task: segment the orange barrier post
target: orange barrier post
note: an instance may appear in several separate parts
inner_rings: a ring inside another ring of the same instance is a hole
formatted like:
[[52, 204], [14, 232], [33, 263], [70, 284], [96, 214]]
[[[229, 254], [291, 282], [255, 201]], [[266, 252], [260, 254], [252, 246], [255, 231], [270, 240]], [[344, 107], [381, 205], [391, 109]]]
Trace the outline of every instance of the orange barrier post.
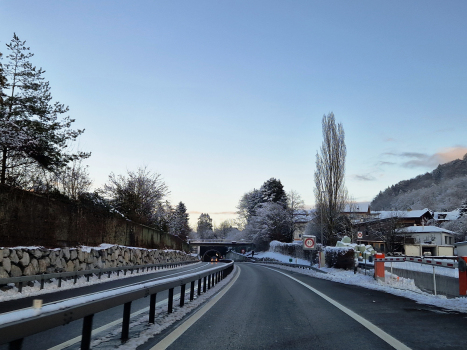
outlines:
[[463, 296], [467, 295], [467, 257], [459, 257], [458, 260], [459, 280], [459, 295]]
[[[380, 280], [385, 280], [385, 273], [384, 262], [379, 262], [375, 261], [374, 266], [375, 264], [374, 274], [375, 272], [375, 279]], [[381, 259], [385, 258], [385, 254], [383, 253], [376, 253], [375, 256], [376, 259]]]

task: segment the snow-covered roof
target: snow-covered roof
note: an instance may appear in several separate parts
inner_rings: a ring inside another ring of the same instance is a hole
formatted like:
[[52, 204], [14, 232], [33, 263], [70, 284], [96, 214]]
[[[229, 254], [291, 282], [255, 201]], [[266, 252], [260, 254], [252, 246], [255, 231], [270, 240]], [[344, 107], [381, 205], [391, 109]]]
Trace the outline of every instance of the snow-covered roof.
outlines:
[[293, 214], [293, 221], [296, 223], [305, 223], [311, 221], [314, 217], [315, 210], [313, 209], [308, 210], [306, 209], [302, 209], [298, 210], [295, 210]]
[[398, 230], [399, 233], [441, 233], [456, 234], [455, 232], [438, 227], [434, 226], [411, 226]]
[[371, 215], [372, 214], [378, 215], [379, 219], [384, 219], [396, 217], [407, 218], [418, 218], [422, 216], [427, 212], [432, 213], [429, 209], [425, 208], [426, 209], [419, 210], [397, 211], [371, 211]]
[[457, 220], [459, 216], [459, 210], [457, 209], [450, 212], [434, 212], [434, 219], [437, 220], [443, 220], [450, 221]]

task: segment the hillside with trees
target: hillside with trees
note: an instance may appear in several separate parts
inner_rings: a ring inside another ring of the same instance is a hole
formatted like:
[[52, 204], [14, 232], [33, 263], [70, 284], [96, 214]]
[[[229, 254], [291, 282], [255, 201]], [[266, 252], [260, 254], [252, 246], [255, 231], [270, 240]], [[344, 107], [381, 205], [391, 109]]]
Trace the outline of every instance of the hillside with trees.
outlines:
[[467, 198], [467, 154], [462, 158], [440, 165], [434, 170], [418, 176], [412, 179], [402, 181], [386, 189], [378, 194], [371, 203], [371, 210], [402, 210], [426, 208], [436, 211], [451, 211], [460, 208]]

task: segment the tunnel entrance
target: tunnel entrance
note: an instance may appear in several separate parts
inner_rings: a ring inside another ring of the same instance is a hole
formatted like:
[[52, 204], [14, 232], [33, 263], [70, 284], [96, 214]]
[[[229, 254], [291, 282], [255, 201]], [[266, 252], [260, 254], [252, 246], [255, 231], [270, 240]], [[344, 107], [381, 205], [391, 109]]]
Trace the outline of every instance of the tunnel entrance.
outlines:
[[211, 262], [212, 257], [213, 258], [216, 258], [216, 261], [222, 258], [224, 256], [219, 251], [215, 249], [212, 249], [205, 252], [202, 259], [203, 262]]

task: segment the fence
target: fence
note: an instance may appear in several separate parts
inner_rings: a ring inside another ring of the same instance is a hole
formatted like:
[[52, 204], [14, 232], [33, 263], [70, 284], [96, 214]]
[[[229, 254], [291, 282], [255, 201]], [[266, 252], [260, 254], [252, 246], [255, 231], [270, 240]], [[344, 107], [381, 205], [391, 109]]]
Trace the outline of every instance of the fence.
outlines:
[[156, 264], [139, 265], [116, 267], [100, 269], [86, 270], [69, 272], [24, 276], [5, 278], [0, 278], [0, 286], [12, 283], [16, 284], [18, 288], [18, 292], [22, 292], [23, 285], [25, 282], [36, 281], [40, 281], [40, 289], [43, 289], [45, 282], [54, 279], [58, 279], [58, 287], [61, 287], [62, 279], [67, 278], [73, 278], [75, 285], [79, 277], [84, 276], [89, 280], [90, 276], [95, 275], [100, 279], [103, 274], [107, 273], [109, 278], [113, 272], [117, 272], [118, 277], [121, 270], [126, 275], [128, 270], [132, 274], [135, 269], [137, 273], [141, 269], [142, 272], [152, 270], [159, 270], [165, 268], [171, 268], [197, 262], [199, 261], [186, 261], [184, 262], [179, 262]]
[[0, 315], [0, 338], [3, 343], [9, 343], [9, 350], [20, 350], [25, 337], [77, 320], [83, 319], [81, 350], [90, 350], [92, 323], [94, 314], [120, 305], [124, 305], [121, 339], [124, 343], [129, 337], [129, 327], [132, 301], [150, 296], [149, 304], [149, 323], [155, 323], [155, 310], [157, 293], [167, 290], [169, 291], [168, 304], [168, 314], [173, 312], [173, 295], [175, 287], [181, 287], [180, 298], [180, 307], [185, 304], [185, 287], [190, 282], [190, 300], [194, 299], [195, 282], [198, 281], [198, 295], [210, 288], [229, 274], [233, 270], [234, 262], [225, 260], [222, 265], [208, 269], [202, 272], [189, 274], [179, 277], [173, 277], [162, 280], [143, 283], [135, 286], [125, 287], [118, 290], [102, 292], [91, 297], [85, 296], [47, 305], [39, 309], [23, 309], [6, 314]]

